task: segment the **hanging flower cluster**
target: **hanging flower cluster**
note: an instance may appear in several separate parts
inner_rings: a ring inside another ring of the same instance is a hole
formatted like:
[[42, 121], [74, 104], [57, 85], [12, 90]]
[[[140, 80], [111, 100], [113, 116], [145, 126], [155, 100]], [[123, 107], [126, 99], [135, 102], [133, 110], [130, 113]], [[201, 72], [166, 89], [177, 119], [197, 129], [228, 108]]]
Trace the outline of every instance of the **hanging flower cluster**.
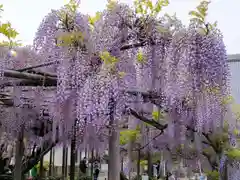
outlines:
[[[9, 55], [7, 49], [1, 49], [6, 56], [1, 57], [1, 74], [7, 69], [16, 69], [38, 64], [53, 62], [51, 66], [36, 68], [40, 72], [52, 73], [57, 82], [56, 89], [37, 88], [27, 89], [27, 93], [23, 95], [25, 91], [17, 86], [13, 86], [14, 105], [18, 104], [22, 107], [24, 103], [21, 99], [28, 98], [31, 94], [33, 109], [35, 117], [29, 118], [32, 112], [26, 113], [23, 108], [14, 107], [13, 113], [7, 110], [0, 116], [11, 117], [12, 121], [5, 120], [3, 124], [10, 129], [15, 129], [7, 123], [13, 121], [18, 123], [18, 128], [29, 121], [34, 121], [44, 109], [52, 123], [54, 137], [57, 133], [56, 126], [61, 137], [72, 135], [73, 127], [77, 126], [75, 135], [80, 146], [88, 146], [103, 149], [107, 142], [109, 131], [118, 130], [118, 124], [124, 121], [126, 108], [135, 108], [141, 111], [146, 111], [148, 115], [155, 109], [160, 110], [151, 104], [145, 104], [140, 92], [153, 92], [164, 96], [164, 102], [160, 103], [162, 108], [168, 111], [164, 121], [168, 124], [167, 130], [156, 141], [149, 142], [158, 132], [151, 127], [146, 128], [149, 132], [147, 136], [143, 136], [142, 145], [148, 143], [152, 150], [156, 146], [161, 149], [168, 144], [170, 149], [172, 145], [176, 146], [185, 142], [187, 130], [191, 128], [195, 132], [215, 132], [222, 128], [228, 109], [227, 105], [223, 103], [223, 97], [229, 96], [228, 81], [228, 69], [226, 52], [221, 33], [216, 28], [204, 27], [205, 23], [198, 25], [192, 23], [189, 27], [185, 27], [176, 19], [168, 17], [158, 18], [159, 8], [148, 14], [144, 12], [140, 2], [135, 13], [128, 5], [115, 3], [94, 18], [78, 13], [76, 8], [65, 7], [59, 10], [54, 10], [45, 17], [38, 28], [31, 50], [27, 49], [17, 52], [17, 56]], [[126, 93], [129, 89], [137, 91], [139, 95], [135, 100]], [[139, 123], [135, 118], [128, 128], [136, 128]], [[140, 17], [139, 13], [144, 13]], [[5, 82], [4, 78], [1, 83]]]

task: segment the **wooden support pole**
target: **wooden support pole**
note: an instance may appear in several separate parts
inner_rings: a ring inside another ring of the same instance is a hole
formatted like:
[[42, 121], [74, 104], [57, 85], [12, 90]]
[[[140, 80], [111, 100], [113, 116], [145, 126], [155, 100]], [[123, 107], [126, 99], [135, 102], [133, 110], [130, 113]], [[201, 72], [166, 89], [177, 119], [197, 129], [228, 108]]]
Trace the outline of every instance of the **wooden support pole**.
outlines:
[[53, 161], [52, 163], [53, 157], [53, 150], [50, 150], [49, 164], [49, 175], [51, 178], [52, 174], [52, 167]]
[[65, 173], [66, 159], [66, 145], [64, 142], [62, 152], [63, 152], [62, 155], [62, 174], [63, 180], [65, 180]]
[[71, 151], [70, 155], [71, 153], [70, 158], [70, 180], [74, 180], [75, 178], [75, 166], [76, 158], [75, 160], [76, 156], [76, 121], [75, 119], [74, 126], [72, 127], [73, 131], [73, 135], [71, 141]]
[[22, 172], [22, 161], [24, 154], [24, 126], [21, 126], [20, 132], [18, 134], [18, 138], [16, 142], [15, 159], [15, 163], [14, 176], [14, 180], [23, 180], [22, 177], [23, 179]]
[[109, 145], [109, 152], [108, 171], [108, 179], [111, 180], [120, 180], [120, 158], [120, 154], [119, 137], [119, 133], [117, 128], [118, 122], [117, 124], [117, 119], [114, 118], [115, 112], [116, 103], [112, 97], [110, 100], [109, 106], [110, 114], [110, 121], [109, 125], [112, 126], [112, 125], [116, 125], [116, 129], [114, 130], [110, 130]]

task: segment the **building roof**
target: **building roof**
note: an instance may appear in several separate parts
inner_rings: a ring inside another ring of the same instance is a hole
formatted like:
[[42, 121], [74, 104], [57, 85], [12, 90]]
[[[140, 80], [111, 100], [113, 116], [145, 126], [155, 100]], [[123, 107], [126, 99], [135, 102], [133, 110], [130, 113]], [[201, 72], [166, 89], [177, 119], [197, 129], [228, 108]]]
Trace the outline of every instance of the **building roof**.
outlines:
[[232, 55], [228, 55], [228, 61], [231, 62], [240, 62], [240, 54], [230, 54]]

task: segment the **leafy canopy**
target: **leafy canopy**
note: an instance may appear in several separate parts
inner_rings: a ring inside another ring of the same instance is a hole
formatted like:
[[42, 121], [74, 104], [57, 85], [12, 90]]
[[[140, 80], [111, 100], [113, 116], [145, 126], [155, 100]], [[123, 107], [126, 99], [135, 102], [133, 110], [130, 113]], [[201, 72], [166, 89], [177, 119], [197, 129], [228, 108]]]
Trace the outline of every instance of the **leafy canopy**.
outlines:
[[[10, 22], [3, 23], [1, 19], [0, 18], [0, 36], [1, 34], [6, 40], [7, 38], [7, 41], [5, 40], [0, 41], [0, 46], [9, 46], [11, 47], [15, 46], [19, 46], [21, 45], [18, 40], [17, 42], [16, 39], [19, 34], [12, 26]], [[1, 14], [3, 11], [3, 4], [0, 4], [0, 17], [1, 18]]]
[[141, 132], [140, 133], [140, 128], [138, 127], [135, 129], [130, 129], [124, 130], [120, 132], [120, 145], [125, 145], [130, 142], [134, 142], [138, 140], [136, 139], [139, 139]]

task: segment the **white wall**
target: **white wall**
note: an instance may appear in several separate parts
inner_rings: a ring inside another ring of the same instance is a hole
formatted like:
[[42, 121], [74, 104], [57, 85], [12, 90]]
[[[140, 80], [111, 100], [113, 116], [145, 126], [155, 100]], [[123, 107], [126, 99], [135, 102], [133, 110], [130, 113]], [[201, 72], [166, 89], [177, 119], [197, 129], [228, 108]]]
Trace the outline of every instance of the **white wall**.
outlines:
[[[62, 166], [62, 161], [63, 149], [62, 145], [60, 146], [58, 146], [54, 148], [55, 153], [54, 164], [56, 166]], [[50, 152], [48, 153], [44, 156], [44, 161], [49, 161], [50, 159]], [[70, 154], [71, 150], [70, 149], [70, 145], [68, 148], [68, 159], [67, 164], [70, 165]], [[79, 164], [80, 160], [79, 151], [77, 151], [77, 159], [76, 164]], [[82, 160], [83, 158], [84, 156], [85, 158], [85, 155], [83, 151], [82, 154]]]
[[229, 63], [231, 76], [230, 83], [232, 95], [233, 95], [234, 99], [238, 105], [239, 103], [240, 105], [240, 55], [239, 58], [239, 62], [231, 62]]

